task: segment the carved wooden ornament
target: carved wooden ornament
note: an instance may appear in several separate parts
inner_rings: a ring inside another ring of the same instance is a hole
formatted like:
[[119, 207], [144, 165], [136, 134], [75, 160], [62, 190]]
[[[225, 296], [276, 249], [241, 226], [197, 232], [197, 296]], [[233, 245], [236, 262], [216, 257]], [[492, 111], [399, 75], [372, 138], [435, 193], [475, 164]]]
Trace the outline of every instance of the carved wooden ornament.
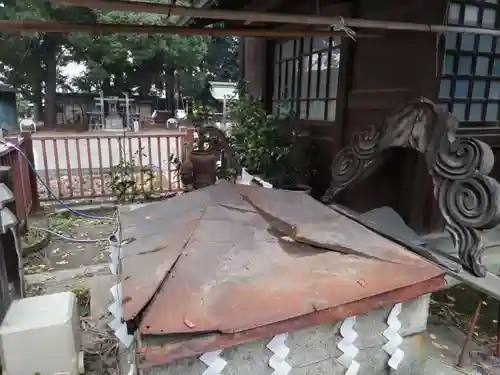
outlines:
[[367, 176], [383, 162], [387, 150], [396, 147], [410, 148], [419, 151], [425, 156], [428, 169], [434, 183], [434, 194], [446, 224], [446, 230], [450, 233], [462, 265], [476, 276], [484, 277], [486, 273], [482, 260], [484, 245], [479, 230], [492, 228], [500, 223], [500, 183], [487, 175], [491, 172], [494, 162], [494, 156], [490, 146], [474, 138], [460, 138], [456, 136], [459, 121], [427, 99], [421, 98], [407, 104], [401, 109], [386, 117], [380, 129], [373, 126], [355, 134], [350, 145], [339, 152], [333, 161], [331, 169], [332, 177], [330, 186], [323, 198], [324, 203], [332, 202], [336, 195], [350, 184]]

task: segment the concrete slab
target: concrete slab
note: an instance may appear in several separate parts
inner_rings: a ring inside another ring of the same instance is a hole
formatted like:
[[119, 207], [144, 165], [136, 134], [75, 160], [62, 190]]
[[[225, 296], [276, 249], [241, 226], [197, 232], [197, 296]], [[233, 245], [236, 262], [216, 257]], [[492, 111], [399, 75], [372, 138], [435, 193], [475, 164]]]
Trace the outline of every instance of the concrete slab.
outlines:
[[89, 278], [95, 275], [105, 275], [110, 273], [109, 264], [105, 263], [93, 265], [85, 267], [67, 269], [56, 271], [25, 275], [26, 284], [39, 284], [43, 283], [49, 285], [53, 283], [64, 283], [74, 279]]
[[[444, 324], [432, 318], [433, 323], [428, 323], [427, 329], [428, 335], [428, 341], [425, 345], [428, 351], [429, 360], [426, 366], [425, 375], [449, 375], [476, 374], [473, 369], [473, 362], [470, 355], [466, 356], [465, 368], [461, 369], [456, 366], [463, 344], [465, 341], [466, 336], [455, 327]], [[472, 342], [470, 348], [470, 352], [485, 352], [485, 349]]]
[[109, 275], [100, 275], [89, 279], [88, 282], [90, 293], [90, 315], [92, 320], [97, 326], [99, 328], [103, 327], [110, 320], [110, 314], [107, 307], [113, 302], [113, 299], [109, 289], [117, 283], [117, 277], [111, 274]]
[[423, 375], [472, 375], [472, 372], [466, 372], [455, 367], [450, 365], [444, 361], [432, 357], [427, 360]]

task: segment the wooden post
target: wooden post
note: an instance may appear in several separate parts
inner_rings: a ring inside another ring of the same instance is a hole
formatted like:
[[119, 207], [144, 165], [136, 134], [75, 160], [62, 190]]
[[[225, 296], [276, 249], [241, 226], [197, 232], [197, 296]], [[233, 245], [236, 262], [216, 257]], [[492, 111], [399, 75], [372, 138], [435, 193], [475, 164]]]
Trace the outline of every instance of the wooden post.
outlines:
[[9, 283], [6, 264], [5, 259], [5, 250], [4, 252], [2, 241], [0, 241], [0, 322], [4, 318], [7, 311], [12, 301], [11, 295], [9, 292]]
[[[1, 179], [7, 179], [6, 182], [2, 181], [7, 185], [14, 195], [15, 199], [14, 204], [8, 206], [22, 224], [24, 230], [27, 216], [25, 198], [23, 195], [23, 188], [22, 174], [20, 162], [23, 158], [16, 149], [9, 147], [9, 152], [12, 157], [8, 167], [8, 174], [4, 174], [5, 170], [2, 165], [1, 170], [2, 174], [0, 175]], [[12, 136], [6, 136], [4, 140], [18, 147], [21, 146], [18, 135], [14, 135]]]
[[[18, 237], [22, 229], [19, 224], [14, 231], [8, 230], [6, 233], [0, 234], [0, 250], [2, 251], [0, 255], [0, 278], [5, 278], [5, 284], [3, 279], [2, 282], [2, 294], [4, 299], [8, 297], [10, 302], [13, 298], [17, 298], [23, 295], [21, 276], [20, 272], [22, 263], [19, 257], [23, 255], [18, 253], [16, 246], [16, 240], [14, 236]], [[13, 169], [8, 166], [0, 166], [0, 182], [5, 184], [14, 193]], [[17, 196], [15, 201], [5, 205], [11, 212], [15, 213], [18, 202], [17, 203]], [[22, 219], [17, 214], [18, 220]], [[26, 224], [22, 227], [26, 228]]]
[[193, 150], [194, 135], [195, 129], [191, 127], [184, 127], [180, 130], [186, 133], [185, 134], [182, 138], [182, 149], [180, 150], [181, 154], [181, 162], [183, 162], [187, 161], [188, 157], [188, 156]]
[[[35, 171], [28, 165], [30, 185], [30, 189], [32, 198], [32, 201], [31, 212], [39, 211], [40, 207], [40, 202], [38, 190], [37, 185], [37, 176]], [[24, 139], [25, 148], [24, 152], [32, 166], [35, 166], [34, 157], [33, 142], [32, 138], [31, 133], [27, 132], [20, 133]]]

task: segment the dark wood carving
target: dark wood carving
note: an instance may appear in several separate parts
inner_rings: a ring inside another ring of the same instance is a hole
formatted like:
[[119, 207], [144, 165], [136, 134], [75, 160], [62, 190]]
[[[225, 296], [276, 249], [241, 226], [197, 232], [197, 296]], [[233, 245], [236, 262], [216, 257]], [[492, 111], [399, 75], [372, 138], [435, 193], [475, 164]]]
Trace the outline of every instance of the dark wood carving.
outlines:
[[203, 126], [198, 129], [198, 139], [195, 145], [190, 145], [187, 149], [187, 160], [179, 166], [179, 172], [183, 185], [189, 189], [191, 187], [195, 189], [201, 188], [215, 183], [217, 172], [216, 161], [219, 160], [221, 169], [232, 172], [231, 178], [235, 179], [242, 174], [242, 168], [234, 154], [223, 131], [213, 126]]
[[407, 104], [401, 109], [387, 116], [380, 127], [372, 126], [354, 135], [351, 144], [339, 152], [332, 164], [332, 177], [331, 184], [322, 200], [326, 203], [332, 202], [337, 194], [351, 184], [364, 178], [380, 165], [390, 148], [399, 147], [409, 148], [419, 151], [425, 156], [428, 169], [434, 184], [434, 194], [445, 221], [447, 231], [451, 234], [459, 259], [464, 267], [477, 276], [484, 277], [486, 273], [482, 260], [484, 245], [479, 230], [492, 228], [500, 223], [500, 184], [494, 179], [488, 176], [494, 164], [494, 156], [490, 146], [474, 138], [458, 138], [456, 134], [459, 122], [448, 113], [440, 109], [432, 102], [423, 97]]
[[198, 141], [198, 148], [206, 152], [210, 152], [220, 156], [222, 167], [234, 170], [236, 175], [240, 176], [242, 172], [242, 168], [234, 154], [223, 131], [214, 126], [204, 126], [199, 128], [198, 133], [199, 140]]

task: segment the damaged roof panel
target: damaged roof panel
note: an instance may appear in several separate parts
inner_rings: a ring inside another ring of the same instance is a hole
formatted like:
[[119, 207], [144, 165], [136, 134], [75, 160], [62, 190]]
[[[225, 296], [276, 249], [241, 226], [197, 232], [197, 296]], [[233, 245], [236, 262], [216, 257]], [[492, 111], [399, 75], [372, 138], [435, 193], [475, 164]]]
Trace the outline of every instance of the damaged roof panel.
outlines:
[[[239, 332], [276, 323], [366, 299], [443, 276], [443, 271], [416, 255], [343, 216], [302, 193], [236, 185], [223, 182], [217, 185], [126, 213], [129, 228], [122, 224], [123, 232], [133, 234], [138, 228], [150, 234], [147, 238], [138, 233], [139, 239], [123, 246], [123, 301], [125, 319], [130, 319], [142, 312], [139, 327], [142, 334], [204, 333], [217, 331], [224, 333]], [[156, 218], [148, 224], [144, 222], [144, 215]], [[423, 287], [421, 293], [429, 292]]]

